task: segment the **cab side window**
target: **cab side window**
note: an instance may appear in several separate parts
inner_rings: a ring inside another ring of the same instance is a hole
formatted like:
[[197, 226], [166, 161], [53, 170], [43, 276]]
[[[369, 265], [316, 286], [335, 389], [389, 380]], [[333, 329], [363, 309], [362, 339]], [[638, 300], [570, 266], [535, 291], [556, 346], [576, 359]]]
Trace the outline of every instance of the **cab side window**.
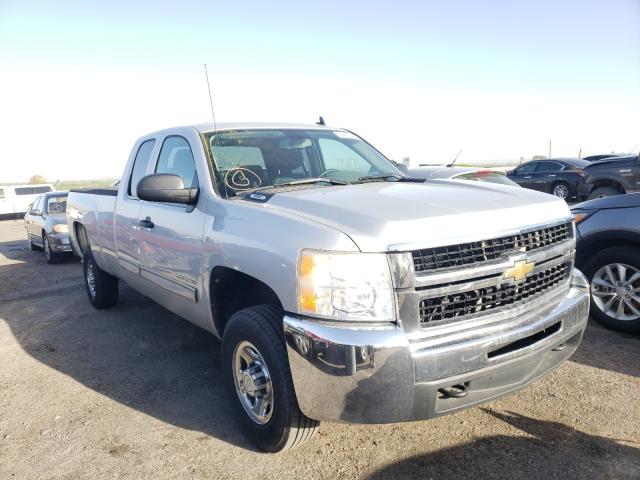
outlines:
[[536, 171], [539, 172], [555, 172], [563, 170], [563, 165], [559, 163], [550, 161], [541, 161], [543, 162], [539, 162], [539, 165]]
[[518, 168], [517, 170], [517, 174], [528, 174], [533, 173], [536, 169], [538, 162], [531, 162], [526, 164], [525, 164]]
[[137, 199], [137, 186], [140, 179], [146, 175], [147, 170], [155, 142], [154, 138], [146, 141], [141, 144], [136, 155], [128, 187], [128, 195]]
[[163, 173], [172, 174], [180, 176], [183, 180], [185, 188], [194, 188], [198, 186], [196, 170], [194, 159], [189, 143], [185, 138], [178, 136], [170, 136], [165, 139], [160, 152], [158, 162], [156, 166], [155, 173]]
[[43, 197], [42, 196], [38, 196], [32, 205], [31, 209], [29, 210], [32, 212], [41, 211], [41, 202]]

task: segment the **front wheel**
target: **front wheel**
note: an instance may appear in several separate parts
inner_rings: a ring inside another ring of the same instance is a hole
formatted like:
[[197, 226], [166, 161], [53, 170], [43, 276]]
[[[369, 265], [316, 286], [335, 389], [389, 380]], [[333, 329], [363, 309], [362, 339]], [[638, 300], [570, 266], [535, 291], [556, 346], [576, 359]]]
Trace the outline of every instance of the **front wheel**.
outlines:
[[288, 449], [303, 443], [312, 437], [318, 428], [319, 422], [306, 417], [299, 409], [290, 372], [282, 326], [282, 311], [270, 305], [261, 305], [242, 310], [233, 315], [225, 328], [222, 345], [222, 353], [223, 377], [229, 392], [236, 400], [233, 405], [243, 429], [252, 442], [267, 452], [276, 452]]
[[62, 262], [64, 259], [64, 254], [57, 252], [52, 251], [50, 243], [47, 235], [43, 233], [43, 243], [44, 257], [48, 264], [56, 264]]
[[111, 307], [117, 302], [118, 292], [118, 279], [99, 268], [92, 254], [91, 250], [87, 249], [84, 253], [83, 258], [83, 269], [87, 294], [92, 305], [97, 309], [105, 309]]
[[591, 315], [599, 322], [605, 326], [612, 329], [631, 333], [640, 332], [640, 251], [634, 248], [626, 247], [614, 247], [602, 251], [592, 257], [585, 265], [583, 270], [591, 285]]

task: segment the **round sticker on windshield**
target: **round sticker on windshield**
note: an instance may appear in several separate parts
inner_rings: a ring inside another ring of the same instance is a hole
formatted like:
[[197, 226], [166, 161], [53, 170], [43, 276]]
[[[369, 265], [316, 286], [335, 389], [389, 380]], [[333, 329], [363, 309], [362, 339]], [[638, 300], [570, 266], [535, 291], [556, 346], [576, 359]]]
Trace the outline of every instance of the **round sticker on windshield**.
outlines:
[[240, 191], [258, 187], [261, 186], [262, 180], [256, 173], [249, 169], [240, 167], [230, 169], [226, 172], [224, 180], [225, 186], [236, 191]]

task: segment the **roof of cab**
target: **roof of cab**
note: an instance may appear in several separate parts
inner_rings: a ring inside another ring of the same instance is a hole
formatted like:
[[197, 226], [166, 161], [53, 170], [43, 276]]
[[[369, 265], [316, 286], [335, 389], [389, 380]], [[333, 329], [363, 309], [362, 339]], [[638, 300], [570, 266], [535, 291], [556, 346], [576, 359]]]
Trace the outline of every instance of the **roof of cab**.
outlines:
[[277, 123], [265, 122], [220, 122], [215, 125], [212, 123], [208, 123], [193, 125], [193, 128], [197, 129], [200, 133], [206, 133], [223, 130], [234, 130], [257, 129], [289, 129], [312, 130], [344, 130], [323, 125], [313, 124]]

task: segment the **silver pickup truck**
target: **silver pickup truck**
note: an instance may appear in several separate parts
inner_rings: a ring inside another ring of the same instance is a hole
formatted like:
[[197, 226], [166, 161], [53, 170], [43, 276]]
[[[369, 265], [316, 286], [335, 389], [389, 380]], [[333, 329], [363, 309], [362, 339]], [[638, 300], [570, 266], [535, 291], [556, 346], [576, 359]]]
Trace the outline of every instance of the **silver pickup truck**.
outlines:
[[366, 141], [347, 130], [315, 125], [261, 124], [242, 123], [173, 128], [145, 135], [135, 143], [118, 189], [71, 191], [68, 200], [68, 224], [73, 248], [82, 258], [88, 298], [98, 310], [116, 303], [119, 280], [222, 339], [222, 373], [240, 422], [249, 437], [263, 450], [274, 452], [302, 443], [313, 435], [321, 421], [380, 423], [420, 420], [454, 412], [520, 389], [554, 369], [577, 349], [586, 325], [589, 306], [589, 285], [574, 265], [575, 227], [566, 203], [552, 195], [496, 184], [409, 178]]

